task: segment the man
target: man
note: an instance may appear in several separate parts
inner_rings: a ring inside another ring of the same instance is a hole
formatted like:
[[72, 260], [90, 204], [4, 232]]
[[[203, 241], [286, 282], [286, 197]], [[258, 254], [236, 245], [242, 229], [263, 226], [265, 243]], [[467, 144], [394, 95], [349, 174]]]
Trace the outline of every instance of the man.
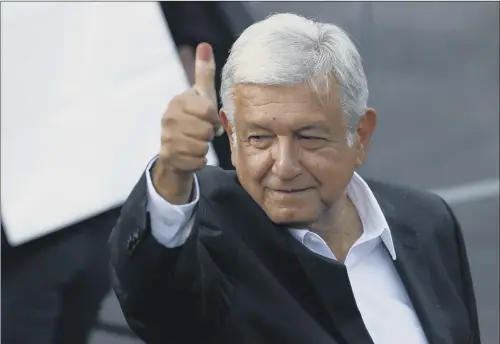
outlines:
[[[354, 170], [365, 161], [370, 140], [377, 123], [377, 112], [367, 106], [368, 89], [359, 54], [347, 35], [335, 25], [314, 22], [293, 14], [277, 14], [249, 27], [234, 44], [222, 74], [220, 122], [216, 114], [213, 56], [209, 44], [198, 45], [196, 60], [195, 87], [171, 100], [163, 118], [160, 154], [150, 164], [126, 202], [110, 238], [114, 288], [130, 327], [147, 343], [277, 343], [422, 344], [480, 343], [475, 299], [461, 230], [448, 204], [433, 194], [373, 181], [365, 182]], [[204, 152], [221, 122], [228, 134], [236, 173], [205, 165]]]

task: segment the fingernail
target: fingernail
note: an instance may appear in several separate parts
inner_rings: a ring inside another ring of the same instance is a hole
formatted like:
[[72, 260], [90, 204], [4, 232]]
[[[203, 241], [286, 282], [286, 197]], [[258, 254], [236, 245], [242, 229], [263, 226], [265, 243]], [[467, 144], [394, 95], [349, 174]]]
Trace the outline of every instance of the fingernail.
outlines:
[[196, 56], [201, 60], [206, 62], [210, 62], [212, 54], [212, 47], [207, 43], [200, 43], [197, 47]]

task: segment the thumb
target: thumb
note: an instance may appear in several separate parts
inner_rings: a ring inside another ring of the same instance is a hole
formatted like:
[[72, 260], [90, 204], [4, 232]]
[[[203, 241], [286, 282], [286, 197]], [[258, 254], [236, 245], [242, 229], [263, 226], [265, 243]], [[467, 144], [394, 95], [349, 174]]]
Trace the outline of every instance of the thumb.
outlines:
[[[212, 100], [217, 104], [217, 96], [215, 86], [215, 72], [216, 68], [214, 55], [213, 54], [213, 50], [210, 44], [206, 43], [200, 43], [197, 47], [195, 61], [195, 77], [194, 88], [197, 93], [202, 96]], [[224, 129], [220, 123], [217, 123], [214, 128], [216, 136], [220, 136], [224, 133]]]
[[196, 47], [195, 68], [195, 79], [194, 86], [197, 92], [204, 97], [208, 97], [212, 99], [216, 99], [215, 80], [215, 61], [212, 48], [210, 44], [206, 43], [201, 43]]

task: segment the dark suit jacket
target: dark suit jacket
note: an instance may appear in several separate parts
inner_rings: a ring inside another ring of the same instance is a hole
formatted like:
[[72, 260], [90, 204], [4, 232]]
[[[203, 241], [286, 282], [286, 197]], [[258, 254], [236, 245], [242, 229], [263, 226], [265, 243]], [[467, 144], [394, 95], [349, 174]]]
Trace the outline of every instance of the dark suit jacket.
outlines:
[[[274, 225], [240, 185], [234, 173], [210, 166], [197, 173], [202, 194], [195, 212], [196, 219], [192, 233], [184, 245], [173, 249], [164, 248], [152, 237], [146, 205], [146, 183], [144, 175], [129, 196], [110, 238], [110, 246], [115, 290], [129, 325], [146, 343], [246, 343], [327, 344], [342, 343], [357, 344], [372, 343], [357, 308], [344, 265], [318, 256], [297, 242], [285, 228]], [[398, 258], [394, 263], [412, 301], [430, 344], [457, 344], [480, 343], [476, 306], [467, 257], [461, 232], [455, 217], [443, 200], [433, 194], [375, 182], [368, 182], [386, 217], [392, 232]]]

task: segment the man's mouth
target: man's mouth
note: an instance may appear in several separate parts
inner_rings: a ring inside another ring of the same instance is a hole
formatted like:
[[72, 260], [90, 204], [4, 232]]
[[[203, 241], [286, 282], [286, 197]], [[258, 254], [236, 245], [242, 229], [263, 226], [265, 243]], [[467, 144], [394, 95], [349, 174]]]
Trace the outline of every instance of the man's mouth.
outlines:
[[274, 189], [274, 191], [281, 193], [291, 194], [303, 192], [308, 190], [311, 188], [292, 189], [286, 188], [288, 189]]

